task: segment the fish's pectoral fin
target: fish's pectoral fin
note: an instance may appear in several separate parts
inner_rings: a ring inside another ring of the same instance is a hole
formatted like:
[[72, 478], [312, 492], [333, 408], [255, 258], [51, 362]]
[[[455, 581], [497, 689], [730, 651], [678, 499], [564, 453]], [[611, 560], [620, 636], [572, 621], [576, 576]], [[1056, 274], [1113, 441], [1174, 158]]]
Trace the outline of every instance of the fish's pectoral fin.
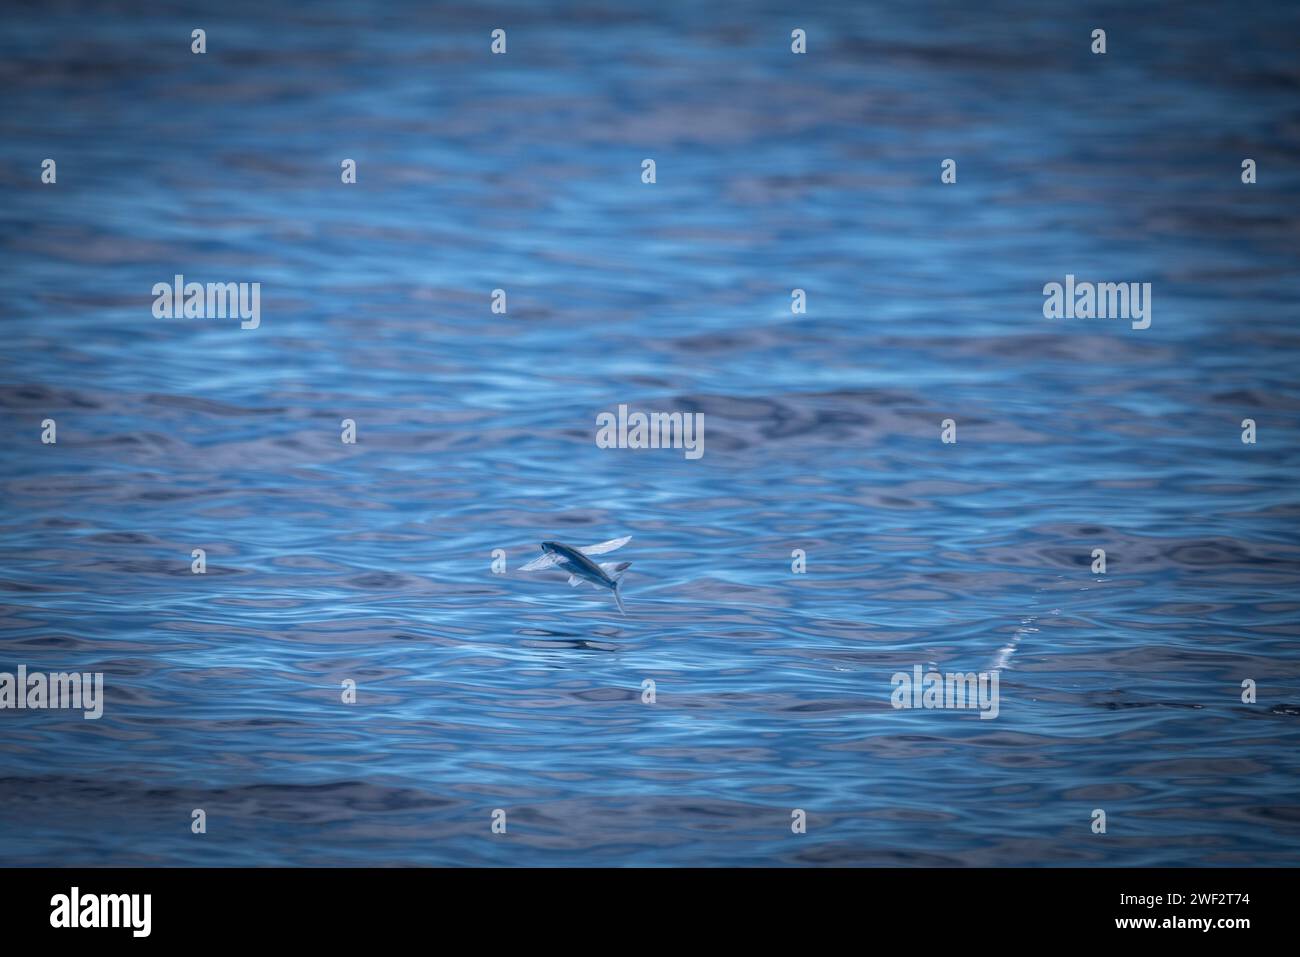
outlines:
[[547, 552], [524, 565], [520, 566], [519, 571], [533, 571], [546, 569], [561, 564], [567, 563], [567, 560], [560, 555], [554, 552]]
[[602, 554], [613, 551], [621, 547], [631, 540], [631, 535], [597, 544], [579, 548], [578, 550], [585, 555], [593, 555]]

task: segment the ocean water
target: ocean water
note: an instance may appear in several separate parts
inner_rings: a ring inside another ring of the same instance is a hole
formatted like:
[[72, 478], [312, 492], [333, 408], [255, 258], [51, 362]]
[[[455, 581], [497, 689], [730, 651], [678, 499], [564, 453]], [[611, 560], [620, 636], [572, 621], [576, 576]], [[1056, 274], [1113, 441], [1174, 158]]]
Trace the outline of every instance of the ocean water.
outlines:
[[[0, 294], [5, 342], [0, 357], [0, 670], [103, 672], [105, 713], [0, 710], [0, 861], [25, 865], [1292, 865], [1300, 852], [1300, 387], [1300, 172], [1300, 8], [1292, 4], [829, 4], [224, 4], [220, 9], [75, 3], [11, 5], [0, 33]], [[627, 535], [626, 618], [606, 592], [519, 570], [547, 539], [583, 545]], [[151, 288], [179, 273], [196, 282], [261, 282], [261, 324], [153, 317]], [[918, 667], [999, 674], [999, 714], [891, 707], [891, 675]], [[595, 418], [618, 407], [704, 414], [704, 453], [597, 448]], [[1065, 278], [1152, 284], [1150, 329], [1119, 320], [1043, 318], [1043, 288]], [[1108, 29], [1107, 54], [1088, 51], [1093, 27]], [[808, 54], [790, 53], [791, 29], [807, 30]], [[957, 183], [940, 184], [942, 159], [958, 161]], [[496, 27], [507, 29], [508, 53], [488, 52]], [[39, 182], [45, 157], [57, 159], [57, 184]], [[207, 30], [207, 53], [189, 52], [193, 28]], [[206, 549], [207, 574], [191, 574], [192, 549]]]

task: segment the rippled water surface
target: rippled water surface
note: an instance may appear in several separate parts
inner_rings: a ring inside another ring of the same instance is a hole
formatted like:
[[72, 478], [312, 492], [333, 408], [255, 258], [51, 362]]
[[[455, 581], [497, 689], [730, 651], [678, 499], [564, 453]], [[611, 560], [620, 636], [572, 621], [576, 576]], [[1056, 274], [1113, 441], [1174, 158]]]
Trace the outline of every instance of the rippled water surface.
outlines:
[[[14, 864], [1291, 864], [1300, 852], [1300, 558], [1298, 472], [1300, 9], [1292, 5], [1111, 5], [1076, 14], [1038, 4], [478, 5], [315, 3], [212, 7], [43, 4], [8, 9], [0, 44], [0, 274], [5, 340], [0, 367], [0, 669], [103, 671], [106, 714], [0, 711], [0, 856]], [[582, 545], [630, 534], [625, 618], [607, 594], [518, 570], [547, 538]], [[915, 665], [1000, 673], [1000, 715], [892, 709], [890, 677]], [[594, 416], [617, 407], [703, 412], [705, 455], [596, 448]], [[1042, 318], [1042, 286], [1065, 277], [1153, 284], [1152, 325]], [[262, 282], [262, 324], [153, 318], [151, 286], [178, 273], [196, 281]], [[491, 28], [508, 29], [507, 56], [487, 53]], [[1110, 30], [1104, 58], [1087, 50], [1092, 27]], [[792, 28], [808, 30], [809, 54], [789, 53]], [[57, 185], [38, 182], [42, 158], [58, 160]], [[938, 183], [945, 157], [958, 159], [958, 184]], [[1241, 158], [1258, 161], [1259, 183], [1240, 183]], [[191, 549], [207, 549], [207, 575], [190, 574]], [[508, 290], [508, 315], [490, 313], [492, 289]], [[208, 53], [189, 53], [192, 28], [207, 29]], [[342, 159], [358, 161], [358, 183], [339, 183]], [[192, 809], [206, 809], [208, 834], [190, 834]], [[807, 290], [808, 314], [791, 315], [793, 288]], [[957, 420], [957, 444], [939, 442], [942, 419]], [[657, 184], [640, 183], [643, 158], [657, 160]], [[339, 441], [343, 418], [357, 422], [357, 445]], [[57, 445], [39, 442], [45, 418], [57, 420]], [[807, 834], [791, 833], [793, 808], [808, 812]]]

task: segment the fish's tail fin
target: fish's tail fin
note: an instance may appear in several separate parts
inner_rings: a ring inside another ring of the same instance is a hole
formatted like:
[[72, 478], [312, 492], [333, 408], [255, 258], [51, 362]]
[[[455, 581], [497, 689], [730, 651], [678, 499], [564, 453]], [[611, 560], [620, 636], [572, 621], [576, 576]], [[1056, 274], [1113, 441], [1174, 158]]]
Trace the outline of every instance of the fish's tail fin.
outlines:
[[631, 562], [618, 562], [616, 563], [601, 563], [600, 567], [613, 581], [612, 589], [621, 614], [627, 615], [621, 596], [619, 587], [624, 574], [631, 565]]

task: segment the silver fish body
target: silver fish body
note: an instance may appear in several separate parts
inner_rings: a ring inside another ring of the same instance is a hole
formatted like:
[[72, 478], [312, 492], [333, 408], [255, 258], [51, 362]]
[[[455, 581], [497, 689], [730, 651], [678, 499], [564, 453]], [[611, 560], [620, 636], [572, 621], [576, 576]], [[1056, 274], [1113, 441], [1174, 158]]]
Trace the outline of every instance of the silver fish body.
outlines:
[[554, 541], [545, 541], [540, 544], [544, 555], [522, 567], [520, 571], [532, 571], [556, 566], [569, 574], [569, 584], [575, 587], [586, 581], [596, 586], [611, 589], [621, 613], [626, 614], [619, 587], [622, 576], [631, 562], [609, 563], [593, 562], [589, 556], [614, 550], [629, 541], [631, 536], [581, 548]]

